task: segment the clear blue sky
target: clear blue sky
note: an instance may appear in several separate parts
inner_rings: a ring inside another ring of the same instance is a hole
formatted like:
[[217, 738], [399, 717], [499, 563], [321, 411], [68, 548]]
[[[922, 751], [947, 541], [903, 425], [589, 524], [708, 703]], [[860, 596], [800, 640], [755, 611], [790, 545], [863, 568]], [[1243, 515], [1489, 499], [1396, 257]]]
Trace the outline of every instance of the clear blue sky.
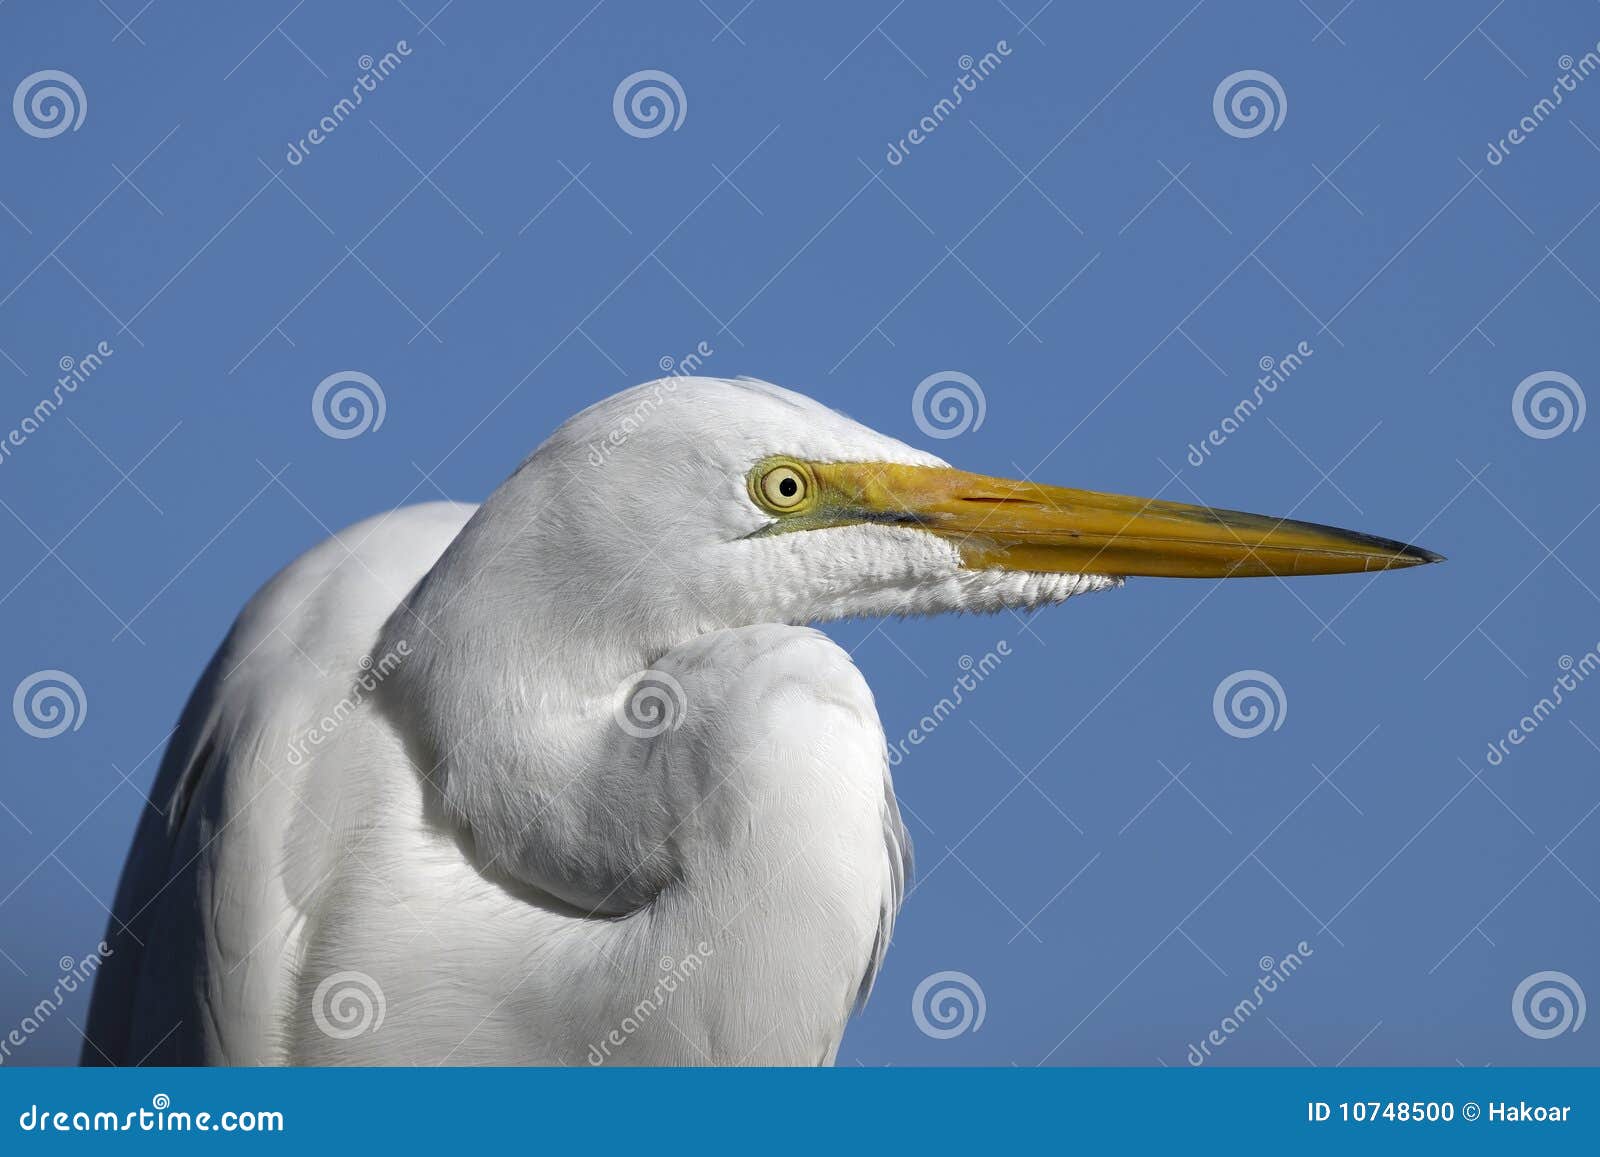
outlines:
[[[164, 736], [231, 617], [265, 577], [332, 529], [406, 501], [482, 498], [565, 416], [707, 342], [706, 371], [783, 382], [974, 470], [1298, 516], [1422, 542], [1450, 563], [1397, 575], [1224, 583], [1144, 580], [1040, 614], [838, 627], [874, 687], [891, 741], [916, 725], [974, 660], [1005, 640], [1012, 654], [895, 771], [921, 867], [872, 1003], [844, 1040], [845, 1064], [1177, 1064], [1253, 990], [1261, 961], [1309, 945], [1302, 968], [1216, 1049], [1214, 1063], [1596, 1063], [1600, 1030], [1533, 1039], [1516, 1027], [1511, 996], [1524, 977], [1555, 969], [1600, 998], [1600, 679], [1585, 684], [1494, 767], [1486, 753], [1600, 638], [1600, 527], [1594, 478], [1600, 419], [1539, 439], [1513, 420], [1512, 394], [1530, 374], [1563, 372], [1600, 403], [1600, 77], [1587, 77], [1493, 165], [1485, 157], [1600, 37], [1600, 10], [1580, 2], [1491, 6], [1255, 3], [864, 5], [582, 3], [483, 7], [425, 1], [253, 6], [111, 3], [14, 1], [0, 10], [0, 98], [41, 69], [69, 72], [87, 101], [77, 129], [36, 137], [0, 114], [0, 439], [52, 393], [62, 359], [113, 351], [46, 421], [0, 457], [0, 691], [59, 669], [83, 686], [82, 726], [47, 740], [0, 726], [0, 1033], [12, 1027], [95, 942]], [[334, 440], [311, 420], [312, 390], [344, 369], [372, 375], [387, 399], [382, 428]], [[940, 370], [970, 374], [987, 402], [982, 427], [935, 440], [913, 421], [912, 391]], [[986, 998], [982, 1028], [938, 1040], [911, 1015], [918, 982], [947, 969], [970, 975]], [[1243, 669], [1270, 672], [1287, 702], [1279, 728], [1235, 739], [1212, 716], [1217, 685]], [[677, 129], [638, 138], [613, 118], [618, 82], [645, 68], [671, 73], [685, 96]], [[1283, 93], [1281, 124], [1251, 137], [1225, 132], [1212, 111], [1218, 83], [1242, 69], [1270, 73]], [[285, 156], [399, 40], [411, 51], [298, 165]], [[1189, 453], [1301, 342], [1311, 354], [1196, 466]], [[12, 1059], [47, 1064], [77, 1055], [81, 992]], [[886, 155], [1001, 40], [1010, 51], [895, 165]]]

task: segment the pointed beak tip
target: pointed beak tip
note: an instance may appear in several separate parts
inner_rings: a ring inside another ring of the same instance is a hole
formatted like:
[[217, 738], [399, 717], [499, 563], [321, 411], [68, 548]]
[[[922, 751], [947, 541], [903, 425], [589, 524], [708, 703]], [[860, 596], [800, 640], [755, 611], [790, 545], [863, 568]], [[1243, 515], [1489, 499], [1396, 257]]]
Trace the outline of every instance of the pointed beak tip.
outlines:
[[1408, 548], [1412, 559], [1412, 565], [1426, 565], [1448, 561], [1446, 556], [1420, 547], [1413, 546]]

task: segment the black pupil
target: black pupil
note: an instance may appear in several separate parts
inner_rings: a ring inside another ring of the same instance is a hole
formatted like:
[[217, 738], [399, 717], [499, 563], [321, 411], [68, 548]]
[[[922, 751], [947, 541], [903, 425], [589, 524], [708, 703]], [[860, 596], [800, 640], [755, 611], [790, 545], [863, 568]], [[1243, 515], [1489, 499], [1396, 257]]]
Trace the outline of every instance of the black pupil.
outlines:
[[778, 484], [778, 489], [781, 495], [787, 498], [793, 497], [797, 492], [799, 487], [797, 481], [792, 477], [783, 477]]

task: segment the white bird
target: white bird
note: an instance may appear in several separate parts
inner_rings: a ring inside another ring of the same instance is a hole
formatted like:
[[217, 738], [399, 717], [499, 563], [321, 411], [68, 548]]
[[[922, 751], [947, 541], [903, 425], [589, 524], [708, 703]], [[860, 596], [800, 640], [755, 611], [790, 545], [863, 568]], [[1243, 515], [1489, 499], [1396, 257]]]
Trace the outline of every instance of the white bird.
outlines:
[[411, 507], [355, 525], [293, 561], [248, 602], [181, 714], [125, 870], [86, 1030], [85, 1063], [286, 1064], [829, 1064], [853, 1008], [867, 996], [888, 944], [910, 862], [872, 694], [844, 650], [807, 624], [845, 617], [1033, 607], [1120, 584], [1123, 575], [1290, 575], [1407, 567], [1439, 557], [1409, 545], [1309, 524], [967, 474], [788, 390], [756, 381], [683, 378], [644, 384], [594, 405], [567, 422], [479, 507], [442, 503]]

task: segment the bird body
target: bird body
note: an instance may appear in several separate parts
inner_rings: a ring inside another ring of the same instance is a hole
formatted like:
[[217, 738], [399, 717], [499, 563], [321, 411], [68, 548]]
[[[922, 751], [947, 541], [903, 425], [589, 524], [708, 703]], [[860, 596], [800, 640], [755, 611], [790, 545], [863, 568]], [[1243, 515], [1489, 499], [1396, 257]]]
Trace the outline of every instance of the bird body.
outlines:
[[[157, 787], [175, 807], [149, 848], [170, 840], [171, 852], [119, 906], [134, 933], [146, 943], [138, 960], [127, 936], [102, 975], [89, 1039], [110, 1050], [116, 989], [132, 1014], [120, 1056], [153, 1064], [585, 1063], [596, 1057], [631, 1063], [692, 1064], [714, 1056], [761, 1064], [830, 1061], [859, 990], [881, 956], [904, 877], [904, 839], [884, 765], [882, 731], [866, 684], [837, 644], [811, 629], [766, 624], [701, 635], [656, 663], [697, 707], [664, 745], [648, 748], [654, 767], [620, 764], [615, 771], [673, 789], [633, 799], [658, 830], [706, 852], [716, 888], [738, 902], [704, 909], [691, 893], [701, 864], [685, 863], [687, 891], [608, 865], [574, 866], [574, 904], [521, 883], [483, 858], [436, 810], [407, 733], [368, 691], [309, 758], [294, 759], [294, 739], [354, 700], [383, 625], [359, 614], [414, 584], [472, 508], [433, 503], [353, 526], [299, 558], [251, 601], [194, 696], [210, 710], [188, 713]], [[689, 984], [702, 969], [761, 977], [778, 999], [722, 1007]], [[717, 747], [722, 717], [746, 718], [756, 745], [733, 753]], [[349, 1037], [325, 1033], [373, 1020], [381, 991], [385, 1023]], [[798, 891], [808, 906], [799, 921], [773, 918]], [[599, 729], [613, 728], [610, 696], [592, 706]], [[683, 760], [703, 775], [670, 777], [665, 763]], [[316, 986], [344, 975], [319, 998]]]
[[403, 509], [344, 530], [282, 570], [245, 607], [184, 708], [123, 875], [86, 1034], [86, 1063], [325, 1064], [829, 1064], [853, 1008], [867, 996], [888, 944], [910, 862], [871, 692], [844, 650], [806, 624], [847, 616], [1031, 607], [1119, 584], [1122, 573], [1213, 573], [1223, 564], [1260, 574], [1407, 565], [1434, 557], [1399, 544], [1301, 524], [1105, 496], [967, 475], [800, 396], [764, 383], [693, 378], [644, 385], [595, 405], [564, 425], [479, 507], [440, 503]]

